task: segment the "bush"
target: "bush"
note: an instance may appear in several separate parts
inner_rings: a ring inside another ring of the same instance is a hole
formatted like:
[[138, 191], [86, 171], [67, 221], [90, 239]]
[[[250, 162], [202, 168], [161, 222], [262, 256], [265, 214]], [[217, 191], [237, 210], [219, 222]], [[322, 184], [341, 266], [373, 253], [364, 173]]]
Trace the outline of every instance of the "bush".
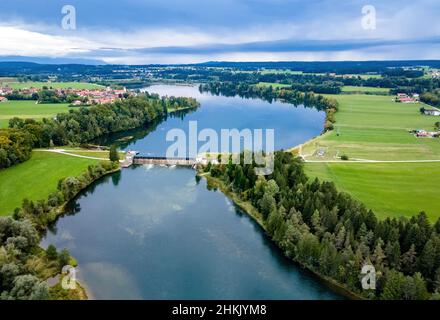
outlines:
[[64, 248], [59, 254], [58, 256], [58, 260], [60, 268], [61, 269], [65, 266], [69, 264], [70, 260], [70, 254], [68, 250], [69, 249]]
[[349, 160], [349, 157], [346, 155], [342, 155], [341, 158], [341, 160], [345, 160], [343, 161]]
[[52, 245], [49, 245], [46, 251], [46, 255], [48, 259], [52, 260], [56, 260], [58, 258], [58, 254], [56, 249], [54, 245], [50, 244]]
[[119, 155], [117, 149], [118, 148], [114, 145], [113, 145], [110, 147], [109, 156], [110, 161], [114, 162], [119, 161]]

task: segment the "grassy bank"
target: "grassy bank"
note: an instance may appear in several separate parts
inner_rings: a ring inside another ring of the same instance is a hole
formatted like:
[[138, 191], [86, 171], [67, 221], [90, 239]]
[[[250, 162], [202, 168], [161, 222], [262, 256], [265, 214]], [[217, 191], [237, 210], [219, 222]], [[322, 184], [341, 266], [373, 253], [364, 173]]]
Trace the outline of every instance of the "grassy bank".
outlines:
[[36, 200], [46, 199], [50, 193], [56, 191], [58, 182], [61, 179], [70, 176], [77, 176], [86, 170], [89, 165], [98, 163], [98, 160], [87, 159], [52, 153], [34, 151], [31, 157], [28, 161], [0, 171], [0, 215], [6, 215], [11, 214], [14, 209], [21, 206], [23, 199]]

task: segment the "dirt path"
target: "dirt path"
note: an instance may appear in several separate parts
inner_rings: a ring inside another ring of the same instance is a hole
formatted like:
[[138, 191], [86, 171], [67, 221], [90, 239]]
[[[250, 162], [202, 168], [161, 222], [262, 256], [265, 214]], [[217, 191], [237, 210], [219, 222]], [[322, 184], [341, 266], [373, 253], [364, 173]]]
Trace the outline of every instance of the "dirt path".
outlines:
[[55, 153], [62, 154], [75, 157], [88, 159], [97, 160], [108, 160], [105, 158], [94, 157], [81, 155], [74, 154], [67, 152], [63, 149], [36, 149], [33, 151], [46, 152], [50, 152]]

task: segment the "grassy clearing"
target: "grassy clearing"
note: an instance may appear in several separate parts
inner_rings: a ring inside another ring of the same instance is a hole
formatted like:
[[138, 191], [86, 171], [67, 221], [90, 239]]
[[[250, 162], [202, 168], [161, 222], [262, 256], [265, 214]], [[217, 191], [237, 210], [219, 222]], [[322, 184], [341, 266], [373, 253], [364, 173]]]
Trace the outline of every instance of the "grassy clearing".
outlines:
[[[328, 95], [338, 100], [340, 105], [339, 110], [336, 114], [336, 122], [334, 130], [304, 145], [302, 152], [308, 160], [332, 160], [335, 156], [345, 154], [351, 158], [356, 158], [372, 160], [427, 160], [440, 159], [440, 140], [433, 138], [416, 138], [407, 131], [415, 129], [433, 130], [436, 117], [425, 116], [420, 114], [419, 109], [424, 104], [404, 104], [395, 102], [392, 96], [353, 94], [349, 95]], [[319, 158], [314, 155], [317, 149], [325, 149], [325, 155]]]
[[63, 178], [70, 176], [77, 176], [87, 169], [89, 165], [98, 163], [99, 161], [46, 152], [34, 151], [30, 160], [7, 169], [0, 170], [0, 215], [8, 215], [17, 207], [21, 206], [23, 199], [37, 200], [46, 199], [51, 192], [56, 191], [58, 181]]
[[342, 88], [342, 92], [345, 93], [368, 93], [383, 94], [387, 94], [389, 93], [389, 89], [385, 88], [374, 87], [352, 86], [343, 86]]
[[262, 87], [266, 87], [271, 86], [275, 89], [276, 88], [283, 88], [290, 87], [290, 85], [288, 84], [273, 83], [267, 82], [259, 82], [257, 85], [257, 86]]
[[373, 210], [380, 218], [405, 216], [410, 217], [421, 211], [425, 211], [433, 223], [440, 215], [440, 204], [438, 190], [440, 183], [440, 163], [373, 163], [369, 164], [363, 163], [307, 163], [305, 168], [308, 175], [313, 178], [317, 177], [322, 180], [329, 180], [334, 182], [339, 190], [347, 192]]
[[36, 101], [9, 101], [0, 103], [0, 128], [8, 127], [8, 120], [14, 117], [27, 118], [39, 119], [46, 118], [50, 118], [54, 117], [57, 113], [63, 113], [67, 112], [69, 108], [67, 104], [36, 104]]
[[0, 85], [2, 87], [9, 87], [13, 89], [37, 88], [41, 88], [44, 86], [55, 89], [65, 89], [69, 88], [76, 89], [94, 89], [105, 88], [99, 85], [90, 83], [82, 82], [1, 82]]

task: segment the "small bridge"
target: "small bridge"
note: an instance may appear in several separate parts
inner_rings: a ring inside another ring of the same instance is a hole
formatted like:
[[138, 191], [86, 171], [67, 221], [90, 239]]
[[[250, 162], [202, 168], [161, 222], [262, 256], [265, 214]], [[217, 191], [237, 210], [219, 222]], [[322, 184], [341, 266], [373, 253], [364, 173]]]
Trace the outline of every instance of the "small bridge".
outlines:
[[159, 157], [143, 156], [137, 155], [133, 157], [133, 164], [143, 164], [164, 165], [169, 165], [190, 166], [195, 166], [197, 162], [196, 163], [196, 159], [192, 158], [175, 158]]

